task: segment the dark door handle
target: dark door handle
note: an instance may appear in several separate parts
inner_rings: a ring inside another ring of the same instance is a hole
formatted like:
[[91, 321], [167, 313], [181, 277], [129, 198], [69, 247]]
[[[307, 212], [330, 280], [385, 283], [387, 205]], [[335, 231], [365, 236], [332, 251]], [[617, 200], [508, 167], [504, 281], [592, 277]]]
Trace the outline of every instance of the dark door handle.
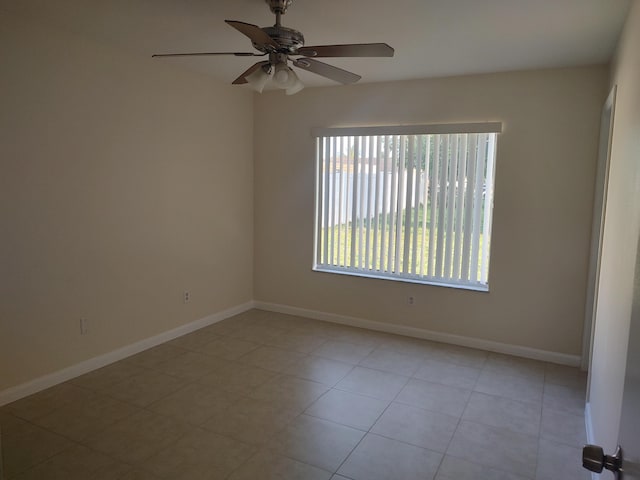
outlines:
[[595, 445], [585, 445], [583, 449], [582, 461], [584, 468], [596, 473], [601, 473], [605, 469], [609, 470], [615, 473], [618, 479], [622, 468], [623, 460], [621, 447], [619, 445], [613, 455], [605, 455], [602, 447]]

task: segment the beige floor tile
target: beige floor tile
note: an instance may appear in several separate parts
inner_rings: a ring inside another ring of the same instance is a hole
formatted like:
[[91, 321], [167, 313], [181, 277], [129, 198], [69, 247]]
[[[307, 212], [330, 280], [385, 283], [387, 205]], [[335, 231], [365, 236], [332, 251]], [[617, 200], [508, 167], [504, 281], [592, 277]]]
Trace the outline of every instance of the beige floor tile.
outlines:
[[410, 405], [428, 410], [447, 414], [456, 417], [461, 417], [471, 393], [470, 390], [419, 380], [414, 378], [409, 381], [396, 398], [397, 402]]
[[481, 373], [481, 369], [433, 360], [428, 360], [423, 362], [413, 376], [423, 380], [455, 387], [469, 389], [473, 389]]
[[226, 364], [218, 358], [197, 352], [190, 351], [174, 359], [167, 360], [158, 364], [155, 369], [160, 372], [189, 381], [193, 381], [220, 368]]
[[294, 411], [301, 412], [328, 390], [327, 386], [319, 383], [287, 375], [283, 375], [253, 390], [248, 396], [254, 399], [286, 408]]
[[362, 431], [317, 418], [301, 415], [292, 422], [270, 442], [268, 448], [280, 454], [328, 471], [335, 471], [358, 443], [364, 435]]
[[329, 340], [312, 352], [315, 355], [327, 358], [346, 363], [357, 364], [373, 351], [374, 346], [357, 344], [338, 340]]
[[67, 382], [55, 386], [24, 398], [11, 403], [3, 407], [4, 410], [9, 412], [18, 417], [28, 420], [32, 420], [41, 417], [54, 411], [68, 404], [81, 402], [85, 399], [95, 396], [95, 392], [79, 387]]
[[229, 361], [223, 368], [220, 368], [198, 379], [198, 383], [200, 383], [218, 388], [234, 393], [246, 395], [258, 387], [277, 377], [277, 373], [260, 368]]
[[111, 456], [126, 463], [137, 465], [171, 444], [189, 432], [190, 426], [170, 417], [143, 410], [108, 427], [101, 433], [87, 439], [84, 443], [91, 448]]
[[254, 447], [233, 439], [200, 429], [194, 429], [187, 434], [143, 462], [143, 468], [163, 478], [181, 480], [208, 480], [212, 478], [225, 478], [244, 463], [258, 450]]
[[572, 368], [272, 312], [251, 310], [0, 408], [6, 466], [12, 480], [54, 479], [121, 480], [237, 480], [252, 478], [292, 480], [406, 478], [432, 478], [443, 451], [447, 451], [437, 473], [437, 480], [589, 479], [579, 465], [581, 443], [585, 441], [583, 416], [586, 374]]
[[182, 379], [155, 371], [149, 371], [132, 376], [121, 381], [104, 390], [105, 393], [119, 400], [143, 407], [147, 406], [156, 401], [167, 396], [176, 391], [185, 385], [186, 381]]
[[483, 369], [509, 376], [519, 376], [533, 380], [544, 381], [546, 364], [544, 362], [502, 354], [494, 353], [489, 353]]
[[544, 383], [542, 380], [517, 376], [509, 376], [495, 371], [483, 370], [473, 390], [483, 393], [496, 396], [500, 396], [520, 401], [534, 403], [541, 403]]
[[374, 397], [383, 400], [391, 401], [409, 381], [408, 377], [403, 376], [387, 372], [361, 367], [355, 367], [346, 377], [336, 384], [335, 388]]
[[445, 455], [436, 476], [436, 480], [526, 480], [532, 478], [501, 471], [495, 468], [477, 464], [455, 457]]
[[402, 353], [423, 359], [428, 358], [437, 346], [435, 342], [409, 337], [398, 335], [388, 335], [381, 343], [381, 347], [393, 350]]
[[331, 473], [313, 466], [267, 451], [261, 451], [238, 469], [229, 477], [229, 480], [328, 480], [331, 478]]
[[503, 397], [498, 397], [481, 393], [475, 392], [471, 396], [462, 419], [490, 426], [508, 429], [520, 433], [537, 436], [540, 432], [541, 409], [541, 405], [536, 403], [529, 403], [513, 400]]
[[291, 366], [305, 358], [305, 355], [300, 353], [269, 346], [262, 346], [242, 356], [238, 361], [242, 363], [272, 371], [282, 373], [286, 371]]
[[314, 320], [304, 318], [300, 316], [273, 312], [268, 312], [268, 315], [261, 320], [261, 326], [275, 327], [282, 330], [291, 331], [298, 327], [315, 322]]
[[105, 395], [97, 395], [93, 397], [84, 399], [80, 402], [69, 403], [44, 416], [33, 420], [35, 424], [55, 433], [62, 435], [77, 442], [81, 442], [90, 436], [97, 434], [110, 425], [139, 411], [139, 408], [127, 403], [116, 400]]
[[487, 358], [488, 354], [487, 352], [475, 349], [453, 345], [449, 345], [441, 343], [434, 343], [426, 359], [431, 359], [476, 368], [482, 368]]
[[544, 387], [543, 406], [556, 411], [580, 416], [584, 415], [586, 393], [584, 389], [546, 383]]
[[441, 454], [391, 439], [386, 438], [373, 434], [367, 434], [362, 441], [339, 469], [338, 473], [355, 480], [417, 480], [432, 479], [435, 475], [439, 464], [442, 458]]
[[58, 454], [15, 477], [11, 480], [100, 480], [119, 479], [131, 470], [130, 466], [119, 462], [105, 455], [80, 445], [76, 445]]
[[258, 343], [251, 342], [246, 340], [228, 337], [223, 337], [205, 344], [201, 347], [196, 348], [198, 352], [228, 360], [235, 360], [248, 353], [260, 347]]
[[324, 321], [305, 319], [301, 322], [297, 322], [297, 324], [292, 327], [291, 332], [298, 332], [334, 339], [338, 336], [343, 326], [333, 323]]
[[[160, 478], [153, 474], [144, 470], [137, 468], [133, 468], [121, 477], [118, 478], [118, 480], [160, 480]], [[103, 479], [107, 480], [107, 478]]]
[[582, 447], [587, 441], [584, 416], [579, 416], [553, 410], [549, 408], [543, 407], [542, 414], [541, 432], [540, 433], [542, 438], [574, 447]]
[[231, 337], [246, 341], [263, 345], [267, 344], [268, 342], [282, 334], [286, 333], [287, 330], [276, 327], [268, 322], [259, 324], [248, 326], [238, 330], [230, 335]]
[[422, 361], [419, 357], [404, 354], [388, 348], [378, 347], [361, 361], [359, 365], [366, 367], [380, 370], [407, 376], [411, 376], [416, 372]]
[[591, 480], [591, 473], [582, 467], [581, 461], [582, 457], [582, 449], [569, 446], [554, 442], [550, 440], [541, 439], [539, 443], [538, 460], [535, 480], [554, 480], [558, 479], [567, 480]]
[[140, 367], [124, 362], [117, 362], [112, 364], [80, 376], [68, 382], [72, 384], [84, 388], [96, 391], [102, 391], [109, 388], [115, 384], [130, 377], [147, 371], [145, 367]]
[[365, 431], [369, 430], [387, 407], [389, 402], [366, 396], [344, 391], [332, 389], [326, 393], [305, 410], [305, 414], [328, 420]]
[[545, 370], [545, 382], [553, 384], [566, 386], [576, 390], [586, 390], [587, 380], [587, 373], [575, 367], [571, 367], [548, 363]]
[[294, 330], [295, 331], [286, 331], [270, 339], [266, 342], [268, 345], [284, 349], [307, 354], [315, 350], [327, 341], [329, 340], [329, 337], [309, 334]]
[[378, 420], [371, 430], [373, 433], [441, 453], [445, 452], [458, 424], [459, 419], [445, 414], [427, 411], [416, 407], [396, 403], [392, 403]]
[[298, 377], [322, 383], [329, 386], [333, 386], [344, 377], [353, 369], [354, 365], [312, 355], [309, 355], [288, 367], [285, 373]]
[[129, 357], [123, 360], [123, 362], [146, 368], [154, 368], [157, 364], [177, 357], [185, 354], [188, 350], [167, 344], [162, 344]]
[[534, 436], [516, 433], [509, 430], [491, 427], [471, 422], [461, 421], [446, 453], [452, 456], [490, 467], [500, 466], [501, 470], [518, 475], [532, 476], [536, 467], [537, 459], [538, 437]]
[[24, 420], [5, 413], [0, 413], [0, 427], [2, 431], [2, 450], [5, 474], [8, 479], [17, 474], [25, 471], [39, 463], [75, 445], [65, 438], [45, 430]]
[[233, 405], [238, 398], [238, 394], [231, 393], [214, 387], [200, 384], [190, 384], [150, 405], [148, 408], [157, 413], [174, 417], [182, 421], [195, 425], [200, 425], [219, 411]]
[[278, 405], [248, 398], [240, 398], [232, 405], [224, 410], [219, 409], [201, 426], [206, 429], [250, 444], [261, 445], [266, 443], [276, 434], [285, 428], [299, 413]]
[[375, 348], [383, 343], [389, 336], [387, 333], [364, 329], [355, 327], [343, 326], [337, 333], [334, 338], [340, 341], [359, 345], [372, 347]]

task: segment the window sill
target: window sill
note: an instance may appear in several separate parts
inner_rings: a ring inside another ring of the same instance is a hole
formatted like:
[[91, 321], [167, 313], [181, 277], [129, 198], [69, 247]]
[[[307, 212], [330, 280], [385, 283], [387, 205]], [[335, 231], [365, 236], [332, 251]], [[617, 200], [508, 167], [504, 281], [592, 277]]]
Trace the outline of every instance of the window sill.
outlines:
[[383, 280], [388, 280], [398, 282], [427, 285], [466, 290], [489, 293], [489, 286], [482, 284], [472, 285], [474, 284], [462, 284], [451, 282], [432, 280], [427, 280], [422, 278], [400, 277], [393, 276], [380, 273], [373, 273], [370, 271], [362, 271], [351, 269], [342, 269], [338, 267], [331, 268], [323, 266], [316, 266], [311, 269], [316, 272], [335, 274]]

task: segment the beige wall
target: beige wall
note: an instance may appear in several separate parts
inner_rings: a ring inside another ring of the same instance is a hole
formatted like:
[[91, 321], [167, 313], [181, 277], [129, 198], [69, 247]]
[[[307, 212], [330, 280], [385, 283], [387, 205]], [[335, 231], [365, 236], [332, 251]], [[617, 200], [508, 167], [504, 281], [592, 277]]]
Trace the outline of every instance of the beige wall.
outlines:
[[[585, 301], [585, 290], [600, 109], [606, 95], [607, 71], [605, 67], [581, 68], [474, 76], [306, 90], [290, 98], [273, 91], [255, 99], [255, 265], [254, 288], [256, 300], [391, 323], [573, 355], [580, 355]], [[311, 127], [415, 123], [476, 122], [481, 121], [502, 121], [505, 127], [498, 144], [494, 217], [489, 293], [312, 272], [314, 164], [314, 142], [310, 135]], [[415, 306], [407, 305], [407, 296], [415, 296]]]
[[[0, 17], [0, 166], [0, 391], [251, 299], [277, 303], [570, 354], [579, 354], [599, 110], [606, 91], [606, 70], [602, 67], [488, 75], [335, 88], [309, 89], [289, 98], [276, 91], [252, 99], [251, 94], [143, 57], [138, 57], [4, 13]], [[310, 127], [377, 124], [462, 122], [503, 121], [505, 130], [499, 141], [490, 294], [311, 272], [313, 195], [313, 144]], [[88, 318], [90, 334], [79, 335], [79, 318]], [[182, 290], [192, 291], [192, 302], [182, 304]], [[417, 300], [412, 308], [405, 303], [410, 294]]]
[[611, 86], [617, 85], [617, 98], [615, 110], [607, 204], [605, 217], [601, 264], [601, 270], [590, 382], [589, 400], [591, 408], [594, 440], [608, 451], [613, 451], [617, 443], [627, 352], [629, 329], [633, 299], [634, 270], [640, 233], [640, 50], [640, 3], [633, 2], [617, 51], [616, 60], [612, 69]]
[[[0, 16], [0, 327], [0, 390], [23, 382], [252, 299], [253, 202], [252, 93], [216, 83], [205, 77], [180, 72], [169, 65], [90, 42], [85, 38], [50, 29], [3, 12]], [[90, 334], [80, 337], [79, 318], [88, 318]], [[182, 290], [191, 290], [193, 299], [186, 306], [182, 301]]]

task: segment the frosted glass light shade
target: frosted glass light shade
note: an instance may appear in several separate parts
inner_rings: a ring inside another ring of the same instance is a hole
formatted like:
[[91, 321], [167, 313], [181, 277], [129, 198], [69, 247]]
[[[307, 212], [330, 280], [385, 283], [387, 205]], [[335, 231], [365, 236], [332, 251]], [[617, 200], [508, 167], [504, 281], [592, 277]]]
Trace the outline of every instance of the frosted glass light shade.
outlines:
[[266, 71], [264, 67], [258, 68], [253, 72], [245, 77], [251, 88], [261, 94], [266, 86], [269, 82], [273, 87], [284, 90], [287, 95], [292, 95], [298, 92], [304, 88], [304, 84], [300, 80], [294, 71], [284, 63], [279, 63], [273, 69], [270, 65]]
[[294, 86], [296, 82], [297, 77], [291, 68], [286, 65], [287, 64], [281, 63], [283, 64], [277, 64], [275, 68], [275, 73], [273, 78], [273, 82], [278, 88], [283, 89], [288, 89]]
[[292, 95], [299, 92], [300, 91], [304, 88], [304, 84], [300, 81], [298, 77], [292, 69], [290, 74], [294, 77], [295, 81], [293, 85], [285, 90], [286, 95]]
[[261, 93], [271, 77], [271, 75], [265, 71], [262, 67], [260, 67], [250, 74], [245, 77], [247, 81], [252, 88], [259, 93]]

